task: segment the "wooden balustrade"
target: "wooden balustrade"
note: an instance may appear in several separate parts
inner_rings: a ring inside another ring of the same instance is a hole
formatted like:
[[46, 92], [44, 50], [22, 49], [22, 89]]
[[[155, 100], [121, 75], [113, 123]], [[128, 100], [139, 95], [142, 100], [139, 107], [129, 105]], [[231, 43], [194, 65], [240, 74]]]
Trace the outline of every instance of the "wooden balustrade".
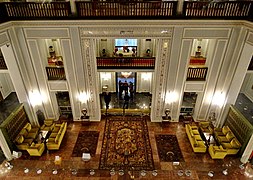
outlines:
[[0, 69], [7, 69], [7, 67], [3, 56], [0, 56]]
[[199, 67], [193, 68], [195, 67], [190, 67], [188, 68], [187, 77], [187, 81], [205, 81], [206, 76], [207, 74], [208, 68], [206, 67]]
[[149, 58], [148, 56], [147, 58], [143, 57], [110, 57], [106, 58], [102, 57], [97, 57], [97, 68], [100, 69], [106, 69], [110, 68], [115, 69], [115, 68], [120, 69], [124, 69], [128, 68], [135, 69], [154, 69], [155, 67], [155, 58], [151, 57]]
[[[65, 2], [50, 2], [45, 3], [41, 2], [0, 2], [0, 22], [3, 22], [13, 20], [25, 20], [48, 19], [48, 20], [55, 19], [63, 19], [67, 20], [78, 19], [107, 19], [130, 19], [142, 19], [146, 17], [154, 19], [184, 19], [193, 18], [198, 19], [202, 18], [217, 19], [243, 19], [252, 21], [253, 17], [253, 1], [236, 1], [216, 2], [184, 1], [183, 11], [177, 14], [178, 2], [176, 1], [162, 1], [158, 0], [150, 1], [141, 1], [131, 0], [126, 2], [116, 1], [111, 1], [76, 1], [75, 3]], [[76, 11], [71, 12], [71, 7], [73, 11], [75, 8]]]
[[48, 80], [66, 80], [65, 71], [64, 72], [64, 67], [46, 67], [47, 77], [48, 75]]
[[229, 17], [233, 17], [233, 19], [237, 17], [238, 19], [243, 17], [247, 17], [251, 16], [252, 19], [253, 3], [252, 1], [237, 1], [217, 2], [200, 2], [184, 1], [183, 15], [187, 17], [210, 17], [214, 18], [217, 17], [225, 17], [223, 18]]
[[47, 17], [59, 19], [62, 17], [67, 17], [71, 14], [70, 3], [68, 2], [54, 2], [46, 3], [26, 2], [11, 2], [9, 3], [4, 3], [6, 12], [8, 17], [18, 19], [22, 19], [26, 18], [31, 19], [36, 18], [36, 19], [40, 18], [44, 19], [43, 18]]
[[83, 2], [76, 2], [77, 11], [79, 17], [97, 17], [101, 16], [120, 17], [141, 17], [150, 16], [155, 17], [153, 16], [166, 17], [171, 17], [176, 15], [177, 1], [173, 1], [169, 2], [169, 1], [164, 2], [160, 1], [148, 1], [142, 2], [144, 1], [138, 2], [140, 1], [116, 2], [85, 2], [81, 1]]

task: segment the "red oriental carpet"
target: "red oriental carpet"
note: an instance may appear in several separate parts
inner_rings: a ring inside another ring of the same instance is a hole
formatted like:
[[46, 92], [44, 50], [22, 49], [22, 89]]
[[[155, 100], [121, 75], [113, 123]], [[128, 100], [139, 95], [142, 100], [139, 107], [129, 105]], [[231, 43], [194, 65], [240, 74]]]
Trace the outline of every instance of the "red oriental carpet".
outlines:
[[129, 169], [133, 167], [136, 170], [154, 170], [154, 165], [151, 148], [149, 140], [148, 129], [146, 121], [150, 117], [139, 117], [141, 116], [135, 117], [130, 116], [122, 117], [115, 117], [107, 119], [105, 126], [105, 131], [104, 136], [101, 153], [100, 163], [99, 168], [102, 169], [110, 169], [114, 168], [115, 170], [124, 169]]

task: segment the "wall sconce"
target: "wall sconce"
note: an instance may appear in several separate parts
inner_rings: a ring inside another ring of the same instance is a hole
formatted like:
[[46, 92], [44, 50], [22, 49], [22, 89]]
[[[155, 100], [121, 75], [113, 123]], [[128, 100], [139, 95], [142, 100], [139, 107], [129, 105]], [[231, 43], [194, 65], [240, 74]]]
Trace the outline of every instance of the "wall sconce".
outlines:
[[141, 76], [143, 80], [150, 80], [152, 76], [152, 73], [141, 73]]
[[224, 104], [225, 98], [225, 94], [222, 92], [216, 92], [213, 97], [212, 102], [212, 104], [217, 106], [220, 107]]
[[85, 103], [89, 100], [90, 96], [90, 94], [85, 92], [81, 92], [78, 97], [78, 98], [81, 103]]
[[177, 97], [178, 98], [176, 93], [174, 92], [170, 92], [170, 91], [166, 93], [165, 98], [165, 102], [166, 104], [170, 104], [177, 101]]
[[29, 94], [29, 99], [31, 103], [31, 104], [34, 108], [35, 106], [43, 104], [42, 103], [42, 97], [40, 93], [38, 92], [40, 91], [35, 90], [34, 91], [30, 91]]

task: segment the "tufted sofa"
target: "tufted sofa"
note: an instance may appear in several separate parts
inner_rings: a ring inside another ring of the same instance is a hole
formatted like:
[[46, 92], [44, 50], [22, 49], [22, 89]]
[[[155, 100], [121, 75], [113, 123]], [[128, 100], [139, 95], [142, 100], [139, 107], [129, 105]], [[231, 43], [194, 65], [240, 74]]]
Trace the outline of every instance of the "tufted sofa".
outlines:
[[205, 153], [207, 149], [207, 148], [199, 133], [198, 128], [198, 127], [194, 125], [186, 124], [185, 127], [187, 135], [191, 145], [194, 152], [199, 153]]
[[214, 133], [215, 137], [220, 145], [222, 145], [223, 148], [227, 150], [227, 154], [230, 155], [232, 155], [237, 154], [240, 149], [242, 145], [241, 144], [235, 136], [228, 126], [224, 126], [221, 128], [216, 128], [214, 129]]
[[15, 140], [15, 144], [18, 149], [21, 150], [27, 150], [28, 148], [32, 143], [37, 136], [39, 130], [40, 129], [36, 127], [32, 127], [30, 123], [27, 123], [21, 130]]
[[50, 150], [59, 150], [61, 143], [67, 129], [67, 122], [64, 122], [60, 124], [55, 124], [55, 125], [52, 131], [46, 144], [47, 145], [47, 149]]

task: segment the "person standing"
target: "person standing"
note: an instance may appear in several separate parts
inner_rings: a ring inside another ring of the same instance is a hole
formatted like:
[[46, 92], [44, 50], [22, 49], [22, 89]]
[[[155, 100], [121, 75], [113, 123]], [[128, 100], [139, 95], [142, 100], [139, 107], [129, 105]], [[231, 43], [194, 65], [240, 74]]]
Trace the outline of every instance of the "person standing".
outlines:
[[106, 109], [109, 109], [109, 104], [111, 100], [111, 93], [109, 92], [105, 92], [104, 99], [104, 100], [106, 104]]
[[119, 82], [119, 99], [122, 99], [122, 95], [124, 87], [123, 86], [123, 81], [122, 83], [120, 79]]
[[128, 94], [125, 94], [124, 98], [124, 102], [123, 109], [128, 109], [129, 101], [130, 98]]
[[125, 95], [128, 94], [128, 85], [127, 81], [125, 81], [123, 86], [124, 86]]
[[133, 89], [133, 84], [130, 80], [129, 84], [130, 98], [133, 99], [134, 87]]

